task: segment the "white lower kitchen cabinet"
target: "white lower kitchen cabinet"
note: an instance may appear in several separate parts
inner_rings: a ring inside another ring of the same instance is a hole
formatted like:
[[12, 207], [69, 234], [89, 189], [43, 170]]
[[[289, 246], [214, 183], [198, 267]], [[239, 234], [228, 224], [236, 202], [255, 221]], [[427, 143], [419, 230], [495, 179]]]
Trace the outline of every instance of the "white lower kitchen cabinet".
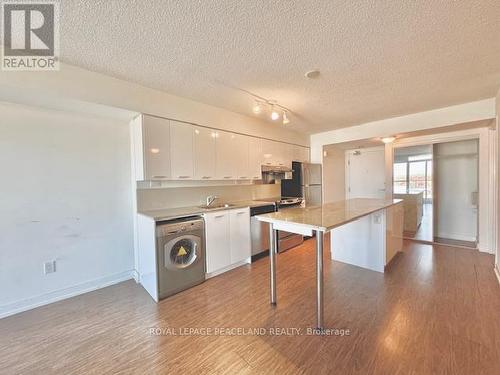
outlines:
[[245, 263], [249, 263], [251, 255], [250, 232], [250, 218], [249, 207], [239, 209], [211, 212], [204, 215], [205, 219], [206, 241], [207, 277], [212, 277], [239, 266]]
[[250, 220], [250, 214], [248, 206], [247, 208], [237, 209], [230, 211], [230, 232], [231, 264], [233, 264], [247, 260], [251, 255]]
[[207, 273], [210, 274], [224, 268], [228, 267], [230, 264], [231, 253], [230, 240], [230, 226], [229, 211], [219, 211], [205, 214], [206, 242], [206, 249]]

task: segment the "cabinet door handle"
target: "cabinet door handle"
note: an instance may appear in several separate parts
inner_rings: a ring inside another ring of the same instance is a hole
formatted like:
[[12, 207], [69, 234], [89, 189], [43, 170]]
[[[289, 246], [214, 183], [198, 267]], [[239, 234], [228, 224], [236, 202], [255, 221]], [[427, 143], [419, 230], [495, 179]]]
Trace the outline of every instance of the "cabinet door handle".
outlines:
[[226, 215], [224, 214], [220, 215], [217, 215], [213, 217], [215, 218], [222, 218]]
[[232, 178], [232, 176], [224, 176], [224, 179], [228, 179]]
[[191, 178], [191, 176], [178, 176], [178, 178], [183, 179]]
[[202, 179], [209, 179], [212, 177], [210, 176], [203, 176]]
[[236, 215], [241, 215], [246, 213], [246, 211], [241, 211], [236, 213], [238, 214]]
[[249, 177], [245, 176], [241, 176], [238, 178], [242, 179], [246, 179]]
[[152, 178], [166, 178], [166, 176], [162, 175], [154, 175], [156, 176], [152, 176]]

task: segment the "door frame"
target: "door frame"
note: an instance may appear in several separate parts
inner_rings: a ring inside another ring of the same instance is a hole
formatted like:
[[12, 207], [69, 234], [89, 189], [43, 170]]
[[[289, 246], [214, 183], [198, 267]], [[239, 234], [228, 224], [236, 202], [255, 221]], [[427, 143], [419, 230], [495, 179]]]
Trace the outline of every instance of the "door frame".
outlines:
[[478, 216], [478, 250], [484, 252], [496, 254], [497, 220], [496, 204], [497, 200], [496, 185], [496, 156], [497, 152], [495, 142], [496, 138], [496, 134], [494, 129], [486, 127], [481, 127], [445, 133], [439, 133], [398, 139], [391, 144], [386, 144], [386, 157], [391, 159], [386, 161], [386, 180], [391, 182], [390, 189], [390, 196], [392, 197], [393, 178], [392, 171], [394, 159], [394, 149], [399, 148], [413, 146], [457, 141], [473, 139], [479, 139], [479, 193]]

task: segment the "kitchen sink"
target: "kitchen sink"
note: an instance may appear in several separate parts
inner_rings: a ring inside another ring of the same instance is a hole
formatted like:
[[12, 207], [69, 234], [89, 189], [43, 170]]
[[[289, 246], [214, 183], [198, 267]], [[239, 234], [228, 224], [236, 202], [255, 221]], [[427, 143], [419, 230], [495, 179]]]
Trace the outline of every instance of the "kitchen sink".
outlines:
[[215, 209], [228, 208], [236, 206], [233, 204], [214, 204], [216, 205], [205, 206], [207, 205], [198, 206], [199, 208], [208, 209], [208, 210], [213, 209]]

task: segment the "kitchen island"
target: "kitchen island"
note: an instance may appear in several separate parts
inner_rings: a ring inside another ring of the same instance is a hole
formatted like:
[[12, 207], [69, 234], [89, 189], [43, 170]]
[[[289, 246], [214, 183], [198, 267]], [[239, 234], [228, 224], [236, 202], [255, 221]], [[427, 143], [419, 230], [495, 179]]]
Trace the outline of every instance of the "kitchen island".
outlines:
[[256, 216], [257, 220], [270, 223], [270, 296], [271, 304], [276, 304], [277, 300], [276, 287], [276, 273], [277, 231], [281, 230], [306, 236], [316, 235], [317, 325], [317, 329], [323, 329], [323, 236], [326, 232], [331, 232], [331, 247], [332, 259], [380, 272], [384, 272], [385, 267], [398, 251], [402, 250], [402, 229], [403, 221], [402, 200], [396, 199], [383, 199], [357, 198], [311, 207], [299, 207], [262, 215]]

